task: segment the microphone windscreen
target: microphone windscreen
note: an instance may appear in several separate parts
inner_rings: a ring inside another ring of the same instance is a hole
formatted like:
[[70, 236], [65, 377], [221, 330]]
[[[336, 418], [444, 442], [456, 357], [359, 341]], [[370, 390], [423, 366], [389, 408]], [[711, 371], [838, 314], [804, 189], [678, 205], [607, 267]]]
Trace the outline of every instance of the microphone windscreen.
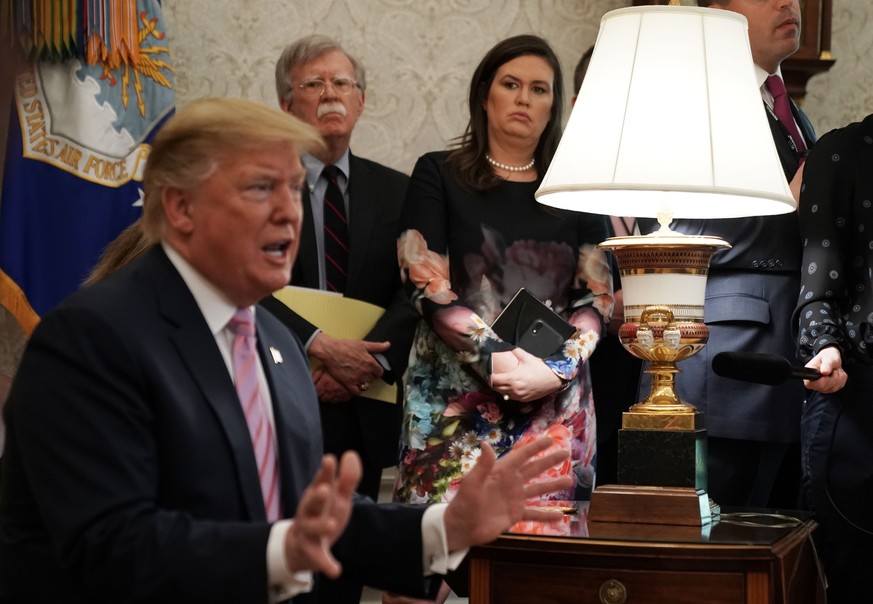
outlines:
[[767, 385], [777, 385], [791, 378], [791, 365], [785, 358], [778, 355], [764, 353], [746, 352], [720, 352], [713, 357], [712, 364], [713, 371], [719, 376], [749, 382]]

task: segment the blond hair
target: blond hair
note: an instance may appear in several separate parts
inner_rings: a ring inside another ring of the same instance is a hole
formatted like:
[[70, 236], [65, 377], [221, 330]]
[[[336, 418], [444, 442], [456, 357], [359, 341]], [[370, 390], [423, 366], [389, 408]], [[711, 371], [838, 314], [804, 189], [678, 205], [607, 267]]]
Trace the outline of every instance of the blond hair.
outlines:
[[208, 98], [194, 101], [178, 109], [156, 135], [145, 168], [143, 181], [144, 193], [142, 229], [145, 240], [156, 241], [162, 239], [165, 220], [161, 199], [164, 187], [192, 188], [199, 185], [208, 178], [222, 158], [244, 154], [278, 143], [290, 143], [298, 154], [323, 148], [323, 142], [317, 130], [292, 116], [254, 101], [240, 99]]

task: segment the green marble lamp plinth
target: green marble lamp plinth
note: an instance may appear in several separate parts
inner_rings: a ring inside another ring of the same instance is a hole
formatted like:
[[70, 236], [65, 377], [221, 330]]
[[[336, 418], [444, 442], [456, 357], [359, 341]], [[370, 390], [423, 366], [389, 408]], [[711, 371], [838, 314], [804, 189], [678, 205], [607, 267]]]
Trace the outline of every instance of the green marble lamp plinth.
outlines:
[[719, 506], [710, 500], [706, 492], [707, 480], [706, 457], [706, 430], [702, 428], [687, 430], [659, 429], [636, 429], [622, 428], [618, 433], [618, 484], [597, 486], [592, 495], [589, 516], [591, 522], [677, 525], [682, 526], [703, 526], [717, 521], [720, 513]]
[[683, 431], [669, 430], [644, 430], [620, 429], [618, 433], [618, 483], [622, 485], [634, 485], [676, 487], [686, 487], [707, 490], [706, 456], [706, 430], [700, 429]]

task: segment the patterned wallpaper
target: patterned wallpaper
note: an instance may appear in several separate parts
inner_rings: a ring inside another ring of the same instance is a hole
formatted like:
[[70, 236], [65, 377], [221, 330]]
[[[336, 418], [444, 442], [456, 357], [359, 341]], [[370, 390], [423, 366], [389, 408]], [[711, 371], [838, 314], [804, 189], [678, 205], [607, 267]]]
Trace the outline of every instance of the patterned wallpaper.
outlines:
[[[519, 33], [537, 33], [550, 41], [564, 66], [568, 97], [572, 70], [580, 54], [595, 41], [601, 16], [607, 11], [632, 4], [629, 0], [162, 0], [168, 23], [179, 104], [204, 96], [246, 97], [276, 105], [273, 78], [274, 63], [284, 45], [300, 36], [319, 32], [336, 38], [363, 62], [369, 75], [365, 110], [351, 143], [356, 153], [409, 172], [419, 154], [444, 147], [452, 138], [461, 134], [467, 120], [465, 102], [471, 72], [489, 47], [502, 38]], [[811, 79], [804, 107], [820, 134], [861, 118], [873, 110], [873, 38], [868, 33], [873, 25], [873, 3], [868, 0], [834, 0], [833, 25], [833, 53], [837, 61], [832, 70]], [[0, 373], [11, 373], [22, 347], [22, 337], [13, 321], [0, 310]]]
[[[489, 47], [508, 35], [532, 32], [549, 39], [561, 60], [567, 82], [566, 99], [570, 96], [571, 72], [580, 54], [595, 41], [601, 15], [613, 9], [632, 4], [629, 0], [205, 0], [164, 0], [177, 76], [179, 102], [212, 95], [247, 97], [275, 105], [273, 66], [283, 46], [303, 34], [322, 33], [335, 38], [362, 61], [369, 73], [365, 112], [356, 129], [351, 146], [359, 154], [409, 172], [417, 157], [427, 151], [442, 148], [463, 130], [466, 123], [465, 99], [471, 72]], [[818, 131], [823, 132], [859, 119], [873, 110], [873, 37], [864, 34], [873, 24], [873, 3], [868, 0], [834, 0], [832, 36], [835, 67], [810, 81], [805, 107]]]
[[833, 0], [832, 50], [836, 63], [828, 72], [813, 77], [809, 82], [804, 106], [819, 135], [858, 120], [873, 112], [873, 37], [869, 34], [873, 26], [873, 3], [868, 0]]
[[355, 130], [351, 146], [357, 153], [408, 172], [420, 154], [445, 147], [448, 141], [462, 133], [467, 120], [465, 105], [469, 80], [478, 61], [494, 43], [512, 34], [536, 33], [551, 41], [565, 71], [572, 71], [579, 56], [594, 42], [603, 12], [630, 4], [622, 0], [322, 0], [318, 2], [287, 0], [163, 0], [177, 72], [177, 91], [180, 102], [211, 95], [247, 97], [276, 106], [273, 69], [283, 46], [301, 36], [319, 32], [336, 39], [366, 67], [368, 87], [364, 113]]

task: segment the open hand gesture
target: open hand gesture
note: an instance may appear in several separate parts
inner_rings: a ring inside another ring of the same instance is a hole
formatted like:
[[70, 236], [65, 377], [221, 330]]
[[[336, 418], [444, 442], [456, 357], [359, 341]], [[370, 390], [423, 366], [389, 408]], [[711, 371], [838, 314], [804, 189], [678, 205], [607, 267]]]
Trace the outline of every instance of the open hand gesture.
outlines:
[[498, 460], [494, 451], [488, 443], [482, 443], [481, 454], [475, 466], [463, 479], [456, 495], [447, 508], [444, 517], [449, 551], [456, 551], [492, 541], [516, 522], [524, 520], [537, 521], [559, 521], [564, 513], [558, 509], [530, 508], [525, 505], [525, 500], [553, 491], [571, 488], [573, 484], [572, 476], [542, 479], [535, 482], [530, 480], [567, 458], [568, 452], [561, 448], [537, 457], [554, 443], [550, 436], [543, 436], [511, 451]]
[[337, 469], [337, 459], [332, 455], [325, 455], [316, 477], [304, 491], [293, 522], [286, 535], [285, 544], [285, 560], [289, 572], [311, 571], [320, 572], [331, 578], [337, 578], [341, 573], [341, 566], [329, 550], [344, 530], [350, 518], [354, 493], [361, 478], [362, 468], [360, 459], [355, 451], [347, 451], [342, 457]]

